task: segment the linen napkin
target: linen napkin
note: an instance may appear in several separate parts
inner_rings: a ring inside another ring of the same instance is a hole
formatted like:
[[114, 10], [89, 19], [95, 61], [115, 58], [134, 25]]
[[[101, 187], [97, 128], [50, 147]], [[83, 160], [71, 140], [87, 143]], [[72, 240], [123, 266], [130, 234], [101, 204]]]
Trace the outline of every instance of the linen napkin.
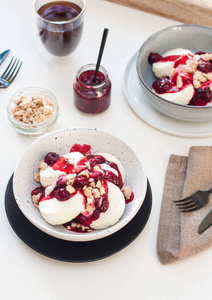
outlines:
[[195, 211], [187, 213], [182, 213], [173, 202], [173, 200], [178, 200], [189, 196], [198, 190], [207, 190], [212, 188], [212, 147], [208, 146], [193, 146], [189, 149], [189, 153], [188, 157], [185, 156], [171, 155], [168, 164], [166, 174], [161, 207], [157, 239], [157, 252], [159, 260], [163, 264], [167, 264], [182, 260], [192, 256], [208, 248], [212, 245], [212, 227], [209, 228], [201, 234], [197, 234], [198, 227], [202, 220], [212, 208], [212, 194], [210, 197], [209, 203], [204, 207]]

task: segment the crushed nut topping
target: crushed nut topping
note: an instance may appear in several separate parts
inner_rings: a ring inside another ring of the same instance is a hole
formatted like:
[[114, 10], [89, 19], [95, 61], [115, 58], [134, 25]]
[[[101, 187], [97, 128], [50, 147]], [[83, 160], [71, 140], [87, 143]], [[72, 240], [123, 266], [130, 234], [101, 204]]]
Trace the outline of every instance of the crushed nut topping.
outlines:
[[101, 194], [100, 196], [100, 192], [99, 189], [95, 188], [92, 190], [92, 191], [94, 198], [100, 198]]
[[78, 176], [84, 176], [88, 178], [89, 178], [89, 174], [90, 174], [88, 170], [86, 169], [87, 170], [83, 170], [80, 174], [79, 172]]
[[48, 165], [46, 165], [48, 164], [43, 161], [41, 161], [39, 167], [39, 169], [44, 170], [46, 169]]
[[181, 76], [179, 75], [177, 76], [177, 80], [176, 84], [178, 88], [181, 88], [183, 85], [183, 81]]
[[201, 82], [206, 82], [207, 80], [207, 74], [206, 74], [202, 72], [197, 70], [193, 75], [193, 80], [195, 80]]
[[34, 195], [33, 194], [32, 199], [35, 207], [38, 208], [39, 206], [39, 202], [41, 195], [41, 193], [40, 193], [36, 195]]
[[99, 188], [101, 187], [101, 181], [99, 179], [96, 184], [96, 187]]
[[205, 61], [209, 61], [212, 60], [212, 53], [206, 53], [199, 56]]
[[35, 124], [40, 123], [46, 120], [51, 117], [54, 111], [54, 104], [48, 98], [35, 95], [31, 95], [33, 96], [22, 96], [18, 98], [17, 97], [14, 101], [15, 106], [13, 107], [11, 111], [15, 119], [20, 122], [27, 124]]
[[75, 189], [72, 185], [67, 185], [66, 190], [71, 194], [75, 193], [76, 190]]
[[129, 200], [131, 196], [132, 192], [131, 193], [131, 188], [129, 186], [125, 185], [124, 185], [121, 190], [122, 190], [123, 193], [126, 199]]
[[92, 189], [93, 191], [92, 187], [86, 187], [86, 185], [83, 189], [84, 195], [88, 198], [92, 198]]
[[35, 172], [34, 173], [34, 177], [35, 181], [40, 182], [40, 174]]
[[[197, 69], [199, 64], [203, 62], [201, 61], [207, 61], [205, 62], [212, 60], [212, 53], [204, 53], [206, 54], [199, 55], [195, 55], [194, 54], [193, 59], [188, 59], [186, 62], [186, 64], [181, 66], [180, 68], [180, 72], [185, 73], [191, 73], [193, 76], [193, 84], [196, 89], [201, 87], [201, 83], [203, 83], [209, 80], [210, 81], [212, 81], [212, 73], [210, 72], [206, 74], [202, 72]], [[178, 89], [181, 85], [181, 82], [178, 82], [178, 75], [177, 80], [177, 85]], [[174, 67], [170, 72], [170, 74], [173, 74], [172, 77], [174, 74]]]

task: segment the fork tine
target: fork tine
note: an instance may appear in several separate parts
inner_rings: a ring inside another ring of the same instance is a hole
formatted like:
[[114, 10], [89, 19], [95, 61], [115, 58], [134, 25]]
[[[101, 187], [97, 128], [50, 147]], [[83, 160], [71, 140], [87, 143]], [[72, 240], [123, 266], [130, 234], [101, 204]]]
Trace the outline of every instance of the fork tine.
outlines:
[[[19, 71], [22, 65], [23, 61], [18, 60], [18, 61], [12, 73], [9, 78], [10, 83], [12, 83]], [[18, 65], [19, 63], [19, 67]]]
[[189, 209], [181, 210], [181, 212], [191, 212], [199, 209], [199, 207], [194, 207], [196, 208]]
[[16, 57], [12, 65], [4, 76], [4, 79], [8, 81], [9, 81], [10, 77], [12, 74], [11, 72], [13, 71], [13, 68], [16, 68], [16, 64], [15, 66], [17, 59]]
[[188, 205], [176, 206], [179, 207], [177, 208], [181, 210], [184, 209], [189, 209], [197, 207], [199, 207], [199, 205], [195, 203], [191, 203]]
[[187, 206], [195, 202], [193, 201], [195, 200], [191, 199], [183, 202], [178, 202], [174, 204], [178, 207], [183, 206], [181, 207]]
[[182, 203], [186, 202], [193, 199], [192, 198], [190, 195], [189, 197], [179, 200], [173, 200], [174, 204], [175, 202], [177, 206], [177, 203]]
[[9, 64], [5, 71], [4, 72], [1, 76], [1, 78], [3, 78], [9, 69], [11, 65], [14, 58], [13, 56], [12, 59], [11, 59]]

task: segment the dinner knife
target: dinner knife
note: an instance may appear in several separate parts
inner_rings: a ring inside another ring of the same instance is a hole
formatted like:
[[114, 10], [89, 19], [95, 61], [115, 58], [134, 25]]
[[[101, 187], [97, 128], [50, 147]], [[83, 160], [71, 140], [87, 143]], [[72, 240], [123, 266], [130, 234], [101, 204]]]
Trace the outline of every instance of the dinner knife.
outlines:
[[198, 233], [200, 234], [202, 233], [212, 225], [212, 209], [204, 218], [201, 222], [198, 228]]
[[10, 51], [10, 49], [9, 49], [5, 51], [0, 54], [0, 64], [1, 64], [9, 53]]

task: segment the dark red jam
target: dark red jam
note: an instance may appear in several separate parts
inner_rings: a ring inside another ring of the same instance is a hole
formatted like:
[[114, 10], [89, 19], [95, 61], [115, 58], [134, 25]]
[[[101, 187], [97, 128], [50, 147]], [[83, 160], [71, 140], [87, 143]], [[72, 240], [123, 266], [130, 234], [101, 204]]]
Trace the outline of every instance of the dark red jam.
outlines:
[[95, 83], [93, 81], [95, 70], [94, 65], [92, 70], [87, 70], [83, 68], [79, 74], [78, 73], [76, 79], [74, 82], [74, 103], [77, 108], [81, 111], [85, 113], [96, 114], [100, 113], [106, 110], [110, 106], [111, 98], [111, 82], [107, 75], [106, 71], [101, 67], [97, 75]]
[[[76, 20], [71, 23], [70, 21], [75, 18], [80, 14], [82, 10], [77, 4], [67, 1], [54, 1], [46, 4], [39, 8], [38, 13], [44, 20], [38, 20], [38, 25], [39, 33], [41, 40], [48, 51], [54, 55], [59, 56], [64, 56], [68, 55], [73, 52], [78, 45], [82, 34], [83, 24], [83, 20], [82, 16]], [[68, 22], [64, 24], [58, 23], [66, 21]], [[58, 22], [56, 24], [50, 22]], [[47, 20], [47, 22], [44, 21]]]
[[[101, 213], [105, 212], [109, 208], [108, 193], [108, 188], [107, 181], [109, 181], [117, 186], [121, 189], [123, 185], [122, 176], [116, 163], [107, 160], [101, 155], [95, 155], [91, 154], [91, 145], [83, 144], [84, 145], [76, 144], [71, 147], [70, 152], [79, 152], [85, 155], [82, 159], [75, 164], [71, 164], [67, 158], [58, 155], [56, 152], [50, 152], [46, 154], [45, 159], [46, 163], [54, 170], [58, 170], [69, 174], [74, 173], [76, 176], [72, 185], [75, 189], [75, 193], [71, 194], [66, 190], [67, 182], [65, 176], [67, 175], [60, 175], [57, 180], [54, 188], [46, 198], [45, 195], [45, 188], [41, 186], [36, 188], [31, 192], [31, 196], [41, 194], [41, 197], [39, 201], [47, 201], [52, 198], [55, 198], [59, 201], [66, 201], [78, 193], [82, 194], [84, 198], [84, 203], [85, 207], [88, 205], [87, 200], [83, 193], [83, 189], [85, 186], [89, 186], [89, 179], [93, 179], [96, 184], [100, 180], [103, 187], [106, 193], [99, 198], [94, 198], [93, 204], [94, 208], [91, 214], [87, 212], [82, 213], [75, 219], [63, 225], [69, 230], [81, 232], [83, 227], [87, 227], [82, 231], [87, 232], [91, 230], [89, 226], [94, 221], [98, 219]], [[95, 167], [102, 164], [106, 164], [117, 171], [118, 176], [109, 170], [97, 171]], [[79, 173], [88, 168], [89, 165], [89, 178]], [[130, 202], [135, 198], [133, 192], [130, 199], [125, 199], [126, 204]], [[81, 225], [78, 227], [72, 227], [72, 222], [76, 222]]]

